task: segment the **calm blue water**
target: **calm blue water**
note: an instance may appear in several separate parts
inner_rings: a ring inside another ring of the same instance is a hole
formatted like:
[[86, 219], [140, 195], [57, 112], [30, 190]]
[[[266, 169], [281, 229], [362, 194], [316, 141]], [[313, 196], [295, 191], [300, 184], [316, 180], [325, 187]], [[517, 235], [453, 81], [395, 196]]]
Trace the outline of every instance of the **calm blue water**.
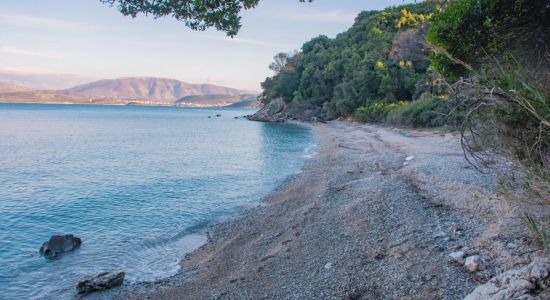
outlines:
[[[233, 117], [251, 114], [251, 110], [150, 107], [16, 104], [0, 104], [0, 299], [44, 298], [49, 299], [69, 298], [74, 296], [76, 281], [98, 271], [123, 270], [127, 272], [126, 282], [150, 281], [170, 275], [178, 271], [178, 262], [185, 254], [205, 241], [204, 232], [208, 225], [232, 216], [249, 206], [254, 205], [286, 176], [298, 171], [312, 147], [312, 137], [308, 128], [293, 124], [269, 124], [253, 122]], [[83, 239], [82, 248], [57, 259], [49, 260], [39, 255], [38, 249], [52, 234], [75, 234]]]

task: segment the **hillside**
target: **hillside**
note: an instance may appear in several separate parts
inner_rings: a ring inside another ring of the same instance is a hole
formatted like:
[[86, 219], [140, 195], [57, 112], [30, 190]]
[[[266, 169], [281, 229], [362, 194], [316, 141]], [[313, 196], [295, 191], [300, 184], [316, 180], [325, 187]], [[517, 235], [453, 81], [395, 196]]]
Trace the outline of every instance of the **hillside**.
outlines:
[[0, 93], [7, 93], [24, 92], [29, 90], [25, 87], [20, 85], [1, 82], [0, 83]]
[[251, 102], [255, 102], [257, 98], [257, 95], [252, 95], [248, 94], [231, 96], [232, 95], [222, 95], [217, 94], [213, 95], [199, 95], [187, 96], [180, 99], [176, 101], [176, 106], [220, 106], [243, 107], [253, 107]]
[[96, 98], [103, 98], [131, 100], [143, 100], [167, 102], [174, 102], [184, 97], [194, 95], [225, 95], [234, 96], [246, 93], [247, 92], [231, 88], [207, 84], [192, 84], [173, 79], [158, 78], [150, 77], [130, 77], [126, 78], [100, 80], [85, 84], [61, 91], [65, 95], [81, 95]]
[[[129, 104], [129, 101], [112, 99], [93, 99], [85, 96], [77, 95], [68, 95], [60, 94], [55, 91], [40, 91], [23, 90], [19, 91], [10, 91], [0, 92], [0, 103], [46, 103], [53, 104], [57, 103], [62, 104], [109, 104], [124, 105]], [[143, 105], [151, 105], [154, 103], [143, 103]]]
[[226, 106], [226, 107], [231, 108], [253, 108], [257, 109], [261, 107], [259, 102], [257, 99], [257, 97], [252, 97], [254, 98], [250, 98], [239, 101]]

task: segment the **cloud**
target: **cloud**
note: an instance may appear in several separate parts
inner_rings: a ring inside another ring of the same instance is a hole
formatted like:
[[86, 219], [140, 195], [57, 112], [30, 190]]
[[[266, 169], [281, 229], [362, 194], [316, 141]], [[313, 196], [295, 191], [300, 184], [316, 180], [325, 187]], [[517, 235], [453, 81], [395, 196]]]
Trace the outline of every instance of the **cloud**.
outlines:
[[51, 58], [58, 59], [62, 57], [58, 54], [52, 53], [35, 51], [31, 50], [23, 49], [14, 47], [0, 46], [0, 53], [15, 55], [32, 57]]
[[85, 27], [83, 24], [79, 23], [73, 22], [57, 19], [31, 16], [11, 14], [0, 14], [0, 24], [4, 26], [14, 26], [21, 27], [40, 28], [63, 29], [77, 29]]
[[291, 12], [287, 12], [279, 14], [278, 17], [292, 20], [297, 21], [309, 22], [322, 23], [350, 23], [354, 21], [357, 15], [357, 12], [346, 11], [342, 10], [332, 10], [328, 11], [312, 10], [298, 12], [297, 11]]

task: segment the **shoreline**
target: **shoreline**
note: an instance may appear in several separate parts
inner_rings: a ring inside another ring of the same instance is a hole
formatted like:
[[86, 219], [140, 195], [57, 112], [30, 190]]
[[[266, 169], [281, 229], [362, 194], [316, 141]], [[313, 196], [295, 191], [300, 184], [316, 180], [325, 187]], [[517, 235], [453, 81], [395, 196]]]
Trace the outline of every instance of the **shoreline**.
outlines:
[[[517, 239], [520, 220], [512, 218], [518, 211], [495, 194], [496, 174], [479, 174], [465, 162], [456, 135], [430, 131], [400, 130], [348, 122], [330, 122], [326, 124], [302, 124], [313, 128], [317, 155], [306, 160], [300, 172], [289, 176], [254, 208], [248, 209], [236, 217], [215, 225], [206, 243], [181, 260], [181, 268], [176, 275], [154, 282], [131, 285], [107, 293], [92, 295], [93, 299], [118, 298], [128, 299], [241, 298], [279, 298], [286, 299], [309, 298], [424, 298], [461, 299], [497, 273], [519, 264], [529, 263], [530, 258], [516, 256], [530, 246]], [[449, 260], [449, 254], [461, 249], [467, 255], [480, 255], [488, 262], [483, 270], [472, 272]], [[511, 240], [515, 243], [514, 248], [505, 247]], [[501, 230], [515, 225], [516, 230]], [[499, 236], [502, 241], [494, 242], [495, 236]]]
[[143, 104], [131, 102], [132, 101], [121, 100], [121, 103], [111, 103], [89, 102], [44, 102], [22, 101], [0, 101], [0, 104], [32, 104], [55, 105], [82, 105], [113, 106], [127, 106], [150, 107], [167, 107], [190, 108], [235, 108], [248, 110], [249, 109], [256, 109], [256, 107], [231, 107], [229, 103], [229, 105], [176, 105], [172, 103]]

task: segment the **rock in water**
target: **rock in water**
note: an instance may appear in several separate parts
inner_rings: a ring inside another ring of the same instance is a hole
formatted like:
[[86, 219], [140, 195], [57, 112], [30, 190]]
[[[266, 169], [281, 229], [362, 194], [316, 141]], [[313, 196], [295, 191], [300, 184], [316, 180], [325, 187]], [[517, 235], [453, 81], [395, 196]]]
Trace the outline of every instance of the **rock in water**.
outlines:
[[286, 104], [282, 98], [277, 98], [268, 103], [264, 107], [254, 114], [250, 116], [247, 116], [248, 119], [253, 121], [270, 122], [283, 122], [286, 120], [287, 116]]
[[95, 275], [87, 279], [82, 280], [77, 283], [76, 288], [79, 294], [88, 294], [95, 291], [101, 291], [122, 285], [125, 276], [125, 272], [103, 272]]
[[49, 241], [45, 242], [40, 249], [40, 253], [41, 253], [49, 257], [55, 257], [60, 254], [64, 252], [72, 251], [80, 246], [82, 242], [80, 238], [76, 237], [71, 234], [61, 236], [59, 235], [54, 235], [50, 237]]

